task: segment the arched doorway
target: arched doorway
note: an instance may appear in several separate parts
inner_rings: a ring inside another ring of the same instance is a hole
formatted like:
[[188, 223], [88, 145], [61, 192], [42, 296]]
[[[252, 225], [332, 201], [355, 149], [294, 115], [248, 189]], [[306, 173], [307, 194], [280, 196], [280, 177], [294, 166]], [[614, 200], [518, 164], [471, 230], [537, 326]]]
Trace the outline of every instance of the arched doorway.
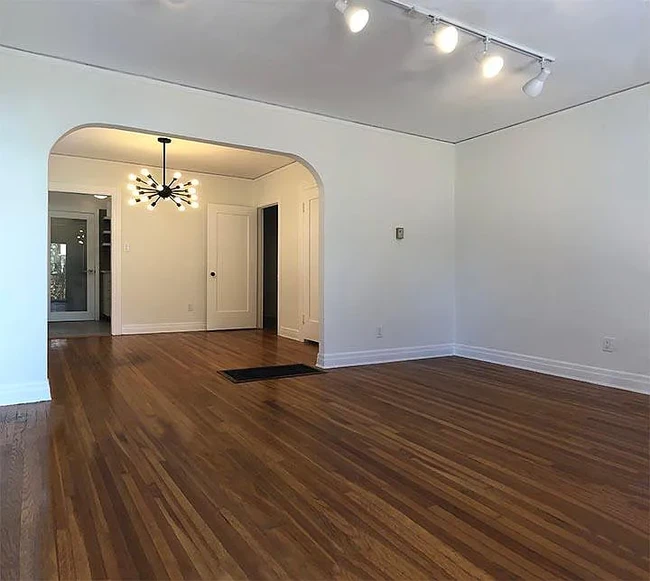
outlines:
[[[322, 188], [314, 171], [302, 160], [292, 155], [185, 138], [173, 135], [167, 151], [168, 171], [200, 176], [200, 207], [179, 215], [162, 205], [153, 212], [129, 205], [128, 175], [146, 165], [156, 172], [161, 172], [160, 151], [156, 133], [119, 127], [83, 126], [66, 133], [51, 149], [49, 165], [50, 214], [59, 210], [52, 207], [52, 196], [107, 197], [101, 217], [110, 228], [97, 223], [96, 262], [82, 287], [91, 297], [90, 286], [94, 284], [95, 312], [84, 314], [99, 321], [109, 316], [111, 335], [209, 330], [210, 281], [209, 254], [210, 223], [208, 209], [214, 206], [238, 206], [249, 209], [258, 232], [259, 243], [251, 260], [255, 262], [251, 278], [255, 280], [255, 327], [264, 327], [263, 214], [267, 208], [277, 207], [278, 243], [276, 330], [279, 335], [292, 339], [322, 341], [322, 276], [319, 260], [321, 233], [320, 223]], [[49, 297], [51, 319], [53, 289], [61, 292], [61, 284], [53, 285], [50, 272]], [[238, 289], [230, 289], [233, 298], [238, 296]], [[110, 289], [110, 299], [106, 301], [106, 288]]]

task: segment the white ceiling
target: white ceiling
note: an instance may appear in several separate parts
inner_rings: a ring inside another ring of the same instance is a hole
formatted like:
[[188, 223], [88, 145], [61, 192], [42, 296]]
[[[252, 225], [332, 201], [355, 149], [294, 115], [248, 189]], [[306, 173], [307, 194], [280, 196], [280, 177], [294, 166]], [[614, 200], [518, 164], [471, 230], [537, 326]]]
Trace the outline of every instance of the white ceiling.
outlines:
[[[291, 157], [174, 138], [167, 148], [167, 166], [176, 170], [191, 171], [250, 179], [254, 179], [294, 162]], [[90, 127], [77, 130], [60, 139], [53, 148], [51, 153], [97, 159], [124, 162], [140, 166], [161, 167], [162, 146], [157, 140], [158, 136], [122, 130]]]
[[529, 58], [505, 52], [506, 68], [498, 78], [487, 81], [480, 76], [475, 58], [479, 45], [467, 37], [452, 55], [442, 56], [421, 42], [427, 32], [426, 24], [379, 0], [363, 0], [372, 13], [368, 27], [358, 35], [351, 35], [330, 0], [163, 0], [46, 1], [0, 0], [0, 44], [123, 71], [454, 142], [459, 141], [650, 81], [650, 2], [643, 0], [419, 0], [419, 4], [557, 58], [543, 95], [535, 100], [524, 97], [520, 87], [538, 68]]

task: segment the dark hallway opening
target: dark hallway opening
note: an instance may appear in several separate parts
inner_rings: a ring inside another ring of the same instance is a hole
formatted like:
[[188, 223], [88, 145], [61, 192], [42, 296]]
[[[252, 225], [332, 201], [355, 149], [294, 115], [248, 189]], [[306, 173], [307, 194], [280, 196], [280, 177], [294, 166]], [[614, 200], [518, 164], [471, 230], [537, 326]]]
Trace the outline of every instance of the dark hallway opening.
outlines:
[[278, 298], [278, 205], [263, 208], [263, 328], [272, 331], [277, 332], [277, 320], [278, 314], [277, 310]]

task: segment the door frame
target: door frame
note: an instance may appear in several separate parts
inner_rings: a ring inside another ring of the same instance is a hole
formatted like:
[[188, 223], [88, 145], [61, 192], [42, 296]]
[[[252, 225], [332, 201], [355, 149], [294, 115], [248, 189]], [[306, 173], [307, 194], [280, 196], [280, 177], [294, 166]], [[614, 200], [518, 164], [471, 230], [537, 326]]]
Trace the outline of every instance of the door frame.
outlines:
[[315, 183], [313, 184], [303, 184], [300, 194], [299, 225], [298, 239], [299, 251], [299, 273], [300, 275], [298, 300], [299, 308], [299, 319], [298, 340], [305, 341], [304, 333], [305, 299], [305, 283], [306, 265], [304, 233], [305, 227], [305, 218], [306, 214], [303, 210], [303, 206], [306, 202], [307, 193], [315, 189], [318, 194], [319, 211], [318, 232], [319, 254], [318, 274], [320, 319], [319, 320], [319, 347], [322, 342], [323, 334], [322, 326], [323, 324], [323, 286], [322, 282], [323, 278], [323, 274], [322, 243], [323, 241], [321, 188]]
[[[122, 243], [121, 239], [122, 203], [121, 189], [111, 186], [92, 186], [67, 182], [49, 181], [48, 192], [91, 195], [106, 195], [110, 197], [111, 219], [111, 335], [122, 335], [122, 288], [121, 284], [122, 276]], [[47, 256], [48, 280], [49, 282], [49, 231], [48, 233]], [[48, 281], [46, 299], [49, 316], [49, 283]], [[48, 217], [50, 212], [48, 199]], [[48, 230], [49, 228], [49, 216], [48, 218]]]
[[264, 259], [263, 255], [264, 247], [264, 240], [263, 213], [264, 209], [275, 206], [278, 208], [278, 240], [277, 251], [278, 257], [277, 296], [277, 305], [276, 310], [277, 314], [276, 329], [276, 335], [281, 336], [281, 318], [281, 247], [281, 205], [279, 200], [276, 201], [268, 202], [257, 206], [257, 226], [258, 232], [257, 265], [257, 273], [258, 277], [257, 286], [257, 328], [262, 330], [264, 326], [263, 315], [263, 291], [264, 279], [263, 281]]
[[[97, 295], [98, 291], [98, 262], [99, 250], [96, 238], [97, 225], [96, 220], [96, 214], [92, 212], [59, 210], [55, 211], [48, 210], [48, 253], [51, 245], [51, 218], [60, 218], [85, 221], [87, 225], [86, 254], [86, 311], [68, 311], [60, 312], [51, 310], [51, 300], [48, 301], [48, 322], [62, 321], [67, 322], [96, 320], [98, 305]], [[48, 268], [48, 295], [50, 287], [51, 275], [50, 268]], [[88, 268], [92, 263], [93, 273], [88, 273]], [[94, 275], [91, 282], [89, 274]]]

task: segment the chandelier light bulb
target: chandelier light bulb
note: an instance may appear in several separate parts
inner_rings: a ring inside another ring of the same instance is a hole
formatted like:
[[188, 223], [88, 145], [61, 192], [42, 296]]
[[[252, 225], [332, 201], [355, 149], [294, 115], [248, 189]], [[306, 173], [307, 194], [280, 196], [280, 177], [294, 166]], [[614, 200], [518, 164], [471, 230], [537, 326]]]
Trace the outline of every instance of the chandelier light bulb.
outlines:
[[528, 96], [532, 98], [538, 97], [543, 91], [545, 81], [547, 80], [551, 73], [550, 69], [543, 62], [542, 65], [541, 72], [533, 78], [524, 84], [522, 88], [523, 92]]
[[153, 211], [155, 207], [156, 206], [152, 203], [148, 205], [147, 208], [148, 211]]
[[137, 180], [137, 176], [135, 174], [131, 173], [130, 175], [129, 173], [128, 179], [131, 181], [135, 181]]
[[191, 187], [188, 189], [188, 193], [191, 194], [196, 194], [197, 190], [195, 189], [197, 188]]
[[198, 195], [194, 193], [190, 195], [190, 200], [194, 201], [198, 200]]
[[142, 168], [140, 172], [142, 176], [149, 176], [150, 174], [149, 170], [145, 168]]
[[363, 30], [366, 26], [370, 17], [370, 13], [366, 8], [359, 6], [350, 4], [349, 0], [337, 0], [334, 7], [342, 14], [350, 31], [355, 34]]
[[136, 202], [135, 198], [130, 198], [128, 201], [128, 205], [133, 206], [137, 203]]
[[195, 208], [199, 208], [199, 205], [197, 201], [192, 201], [190, 204], [191, 207], [197, 209]]
[[185, 206], [181, 205], [180, 206], [179, 204], [178, 209], [180, 212], [184, 212], [186, 210]]
[[190, 181], [191, 185], [196, 186], [200, 183], [198, 179], [193, 179]]
[[182, 177], [182, 173], [180, 172], [175, 172], [173, 175], [174, 178], [178, 180], [179, 179]]
[[136, 190], [136, 186], [132, 183], [128, 183], [130, 184], [127, 184], [127, 189], [131, 191], [135, 191]]

